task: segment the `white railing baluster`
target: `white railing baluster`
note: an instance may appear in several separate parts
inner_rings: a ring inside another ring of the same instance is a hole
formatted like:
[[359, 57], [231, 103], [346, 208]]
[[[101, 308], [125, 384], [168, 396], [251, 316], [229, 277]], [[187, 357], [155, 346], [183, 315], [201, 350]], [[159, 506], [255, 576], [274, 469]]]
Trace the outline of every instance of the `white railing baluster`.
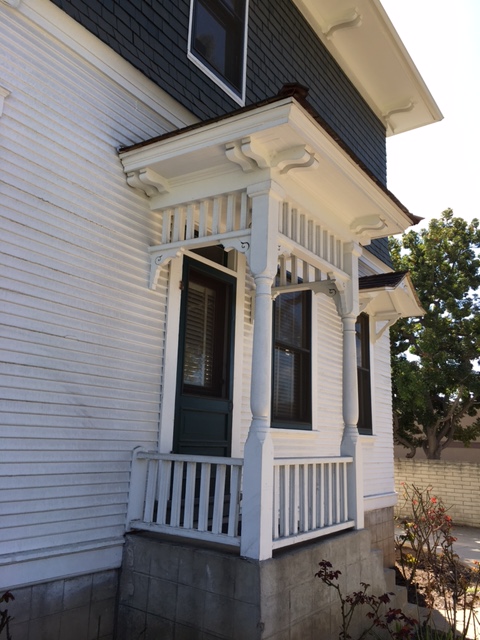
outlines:
[[208, 527], [208, 512], [210, 488], [211, 466], [210, 464], [202, 464], [201, 473], [199, 503], [198, 526], [199, 531], [207, 531]]
[[248, 215], [249, 211], [248, 210], [248, 197], [246, 192], [241, 192], [240, 213], [240, 229], [243, 230], [248, 228]]
[[194, 236], [194, 218], [195, 204], [191, 203], [187, 206], [186, 221], [185, 239], [188, 240], [192, 239]]
[[340, 467], [339, 463], [336, 463], [335, 468], [336, 492], [336, 507], [335, 522], [337, 523], [341, 522], [341, 501], [340, 478]]
[[181, 505], [181, 500], [183, 477], [183, 473], [184, 463], [181, 461], [177, 461], [174, 465], [174, 472], [172, 492], [171, 516], [170, 521], [171, 526], [178, 527], [180, 523]]
[[156, 484], [157, 470], [158, 465], [157, 461], [150, 460], [148, 465], [147, 474], [147, 479], [145, 495], [144, 517], [145, 521], [150, 522], [153, 520]]
[[209, 209], [209, 200], [201, 200], [199, 208], [199, 227], [198, 229], [199, 237], [204, 238], [207, 234], [208, 215]]
[[282, 537], [286, 537], [291, 534], [290, 525], [290, 503], [291, 499], [290, 490], [290, 468], [287, 464], [283, 469], [283, 512], [283, 516], [281, 520], [282, 526]]
[[300, 530], [304, 532], [309, 530], [309, 484], [309, 469], [310, 465], [301, 465], [301, 473], [300, 477], [301, 481], [301, 489], [302, 489], [300, 502], [301, 506], [300, 513], [301, 513], [300, 522]]
[[327, 469], [328, 484], [327, 482], [328, 489], [328, 493], [326, 495], [328, 502], [328, 513], [327, 524], [329, 525], [333, 524], [333, 496], [332, 467], [332, 463], [329, 463], [326, 465]]
[[234, 230], [234, 223], [235, 201], [235, 194], [229, 194], [227, 198], [227, 206], [226, 227], [226, 231], [229, 232]]
[[238, 535], [239, 510], [241, 487], [241, 466], [230, 466], [231, 473], [230, 476], [230, 497], [228, 521], [228, 526], [227, 535], [233, 537]]
[[299, 465], [296, 464], [291, 466], [292, 474], [292, 482], [291, 491], [292, 497], [291, 512], [291, 516], [290, 520], [291, 524], [291, 532], [295, 534], [298, 533], [299, 527], [299, 488], [300, 484], [299, 479]]
[[322, 529], [325, 525], [325, 512], [326, 508], [325, 501], [325, 466], [323, 463], [319, 465], [320, 496], [320, 507], [319, 505], [320, 513], [320, 520], [319, 525]]
[[193, 528], [194, 516], [195, 489], [196, 471], [196, 462], [187, 462], [186, 478], [185, 483], [185, 496], [184, 511], [183, 526], [186, 528]]
[[221, 206], [222, 202], [221, 198], [216, 197], [213, 202], [212, 221], [212, 225], [211, 234], [214, 235], [220, 233], [220, 222]]
[[170, 493], [172, 461], [166, 460], [159, 460], [158, 482], [157, 489], [158, 501], [156, 522], [159, 524], [166, 524], [167, 507]]
[[224, 507], [225, 487], [226, 467], [224, 464], [216, 465], [214, 503], [212, 525], [212, 533], [221, 533], [223, 525], [223, 515]]
[[348, 519], [348, 500], [347, 467], [347, 463], [342, 463], [343, 477], [343, 522], [346, 522]]
[[163, 211], [162, 220], [162, 244], [165, 244], [171, 242], [171, 223], [172, 209], [167, 209]]

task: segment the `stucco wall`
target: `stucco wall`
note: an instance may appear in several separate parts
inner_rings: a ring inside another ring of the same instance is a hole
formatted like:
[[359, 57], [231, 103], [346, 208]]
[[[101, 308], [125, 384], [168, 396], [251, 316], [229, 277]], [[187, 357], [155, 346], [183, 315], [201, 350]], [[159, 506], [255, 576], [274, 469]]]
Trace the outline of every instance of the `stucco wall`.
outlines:
[[472, 526], [480, 526], [480, 464], [445, 461], [407, 460], [395, 459], [395, 484], [399, 497], [396, 510], [397, 514], [403, 514], [405, 510], [405, 502], [402, 497], [404, 493], [402, 483], [412, 484], [420, 488], [432, 487], [432, 493], [443, 501], [454, 523]]

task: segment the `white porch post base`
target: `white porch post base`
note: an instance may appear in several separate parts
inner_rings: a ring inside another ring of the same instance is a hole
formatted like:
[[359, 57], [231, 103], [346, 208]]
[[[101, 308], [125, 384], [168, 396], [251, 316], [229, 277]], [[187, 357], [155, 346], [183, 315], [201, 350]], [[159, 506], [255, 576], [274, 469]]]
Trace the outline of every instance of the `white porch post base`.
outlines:
[[273, 493], [273, 463], [274, 457], [273, 444], [270, 432], [270, 427], [266, 420], [253, 419], [245, 446], [244, 465], [242, 516], [241, 555], [245, 557], [260, 560], [264, 560], [272, 557], [272, 525]]

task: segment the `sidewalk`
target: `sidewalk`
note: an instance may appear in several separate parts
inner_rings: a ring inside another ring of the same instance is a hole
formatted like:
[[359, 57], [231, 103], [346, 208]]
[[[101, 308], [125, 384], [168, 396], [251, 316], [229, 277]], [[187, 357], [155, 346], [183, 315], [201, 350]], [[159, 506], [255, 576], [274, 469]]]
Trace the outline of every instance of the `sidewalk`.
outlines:
[[[457, 526], [452, 527], [452, 535], [457, 538], [456, 542], [453, 545], [455, 553], [458, 554], [460, 560], [465, 563], [471, 565], [475, 562], [480, 562], [480, 527]], [[403, 531], [401, 527], [395, 527], [395, 536], [401, 535]]]

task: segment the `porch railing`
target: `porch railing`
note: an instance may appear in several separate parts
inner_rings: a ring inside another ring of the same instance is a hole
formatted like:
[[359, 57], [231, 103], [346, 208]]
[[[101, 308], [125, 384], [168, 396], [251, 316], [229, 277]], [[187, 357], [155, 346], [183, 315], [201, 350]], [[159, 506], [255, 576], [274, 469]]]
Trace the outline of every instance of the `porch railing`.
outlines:
[[319, 458], [275, 459], [274, 464], [273, 529], [272, 537], [274, 549], [353, 527], [355, 523], [349, 516], [348, 493], [348, 466], [354, 460], [350, 457], [339, 457], [335, 458]]
[[127, 517], [127, 529], [148, 530], [198, 539], [214, 541], [235, 546], [240, 545], [240, 502], [243, 459], [169, 454], [164, 454], [137, 449], [133, 456], [129, 505]]
[[[134, 451], [127, 521], [127, 530], [144, 530], [215, 542], [239, 548], [241, 537], [242, 459], [157, 453], [139, 448]], [[348, 466], [353, 462], [351, 457], [325, 458], [274, 459], [272, 550], [352, 527], [356, 524], [349, 515], [348, 494]]]

